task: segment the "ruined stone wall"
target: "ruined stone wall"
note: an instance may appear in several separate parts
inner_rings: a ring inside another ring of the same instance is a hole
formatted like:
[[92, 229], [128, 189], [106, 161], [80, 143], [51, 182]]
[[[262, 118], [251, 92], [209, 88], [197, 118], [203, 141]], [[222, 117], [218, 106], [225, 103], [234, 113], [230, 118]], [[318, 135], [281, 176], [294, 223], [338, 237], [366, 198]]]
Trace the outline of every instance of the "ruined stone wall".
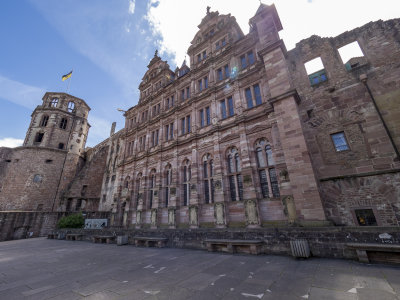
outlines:
[[[358, 208], [366, 208], [373, 209], [379, 225], [397, 225], [399, 221], [398, 210], [400, 195], [397, 185], [400, 162], [374, 106], [368, 88], [375, 99], [397, 147], [399, 147], [400, 113], [399, 97], [400, 89], [400, 41], [399, 37], [400, 19], [373, 22], [333, 38], [324, 38], [313, 36], [298, 43], [295, 49], [288, 52], [287, 60], [293, 83], [302, 99], [299, 108], [306, 139], [316, 176], [321, 181], [320, 190], [323, 200], [327, 217], [336, 224], [355, 225], [354, 210]], [[321, 57], [327, 79], [317, 84], [312, 85], [303, 64], [316, 57]], [[353, 58], [349, 61], [352, 65], [351, 69], [345, 66], [338, 51], [339, 48], [354, 41], [358, 42], [364, 56]], [[337, 151], [330, 135], [338, 132], [344, 132], [349, 148], [345, 151]], [[361, 75], [367, 78], [366, 85], [360, 79]]]
[[3, 187], [0, 193], [0, 210], [15, 210], [34, 211], [38, 210], [51, 211], [52, 209], [63, 166], [64, 159], [67, 151], [47, 148], [27, 147], [19, 147], [14, 149], [8, 163], [7, 171], [2, 177], [3, 183]]
[[5, 177], [7, 173], [8, 167], [11, 162], [11, 158], [13, 149], [12, 148], [0, 147], [0, 193], [1, 193], [3, 185], [4, 185]]
[[84, 210], [95, 211], [99, 209], [99, 205], [101, 193], [101, 189], [104, 175], [104, 171], [106, 167], [106, 160], [108, 152], [108, 147], [101, 145], [103, 146], [91, 148], [87, 153], [86, 160], [80, 170], [70, 183], [67, 189], [63, 195], [62, 203], [57, 209], [61, 211], [65, 211], [67, 207], [67, 202], [71, 202], [68, 205], [70, 210]]

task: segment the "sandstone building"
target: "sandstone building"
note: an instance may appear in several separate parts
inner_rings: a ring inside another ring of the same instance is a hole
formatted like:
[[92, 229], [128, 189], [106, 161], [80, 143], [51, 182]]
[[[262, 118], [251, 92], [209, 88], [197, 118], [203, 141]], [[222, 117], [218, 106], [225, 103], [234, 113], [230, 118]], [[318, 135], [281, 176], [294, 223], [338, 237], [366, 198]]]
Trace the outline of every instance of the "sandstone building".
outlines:
[[[140, 96], [138, 104], [125, 111], [126, 122], [124, 128], [93, 148], [84, 150], [89, 125], [86, 118], [89, 108], [83, 100], [61, 93], [46, 93], [43, 104], [34, 111], [24, 146], [14, 149], [0, 149], [0, 210], [93, 211], [110, 212], [111, 224], [134, 228], [199, 228], [254, 227], [290, 224], [315, 225], [398, 226], [400, 221], [400, 36], [400, 20], [378, 21], [331, 38], [311, 37], [298, 43], [293, 50], [287, 51], [278, 33], [282, 28], [275, 6], [261, 5], [250, 21], [250, 32], [245, 35], [232, 15], [221, 15], [208, 9], [188, 50], [190, 68], [185, 61], [175, 72], [155, 53], [139, 86]], [[340, 54], [340, 48], [355, 42], [363, 54], [344, 62]], [[308, 74], [305, 63], [320, 58], [321, 68]]]

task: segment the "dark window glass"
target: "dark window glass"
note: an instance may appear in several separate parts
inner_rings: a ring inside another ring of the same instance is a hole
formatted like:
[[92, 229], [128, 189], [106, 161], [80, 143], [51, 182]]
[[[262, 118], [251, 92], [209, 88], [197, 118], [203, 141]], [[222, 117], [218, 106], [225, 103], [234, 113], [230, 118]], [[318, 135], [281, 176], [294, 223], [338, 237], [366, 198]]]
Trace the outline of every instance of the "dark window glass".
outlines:
[[168, 141], [169, 137], [169, 125], [166, 125], [165, 128], [165, 140]]
[[250, 108], [254, 107], [253, 106], [253, 104], [251, 90], [252, 89], [248, 88], [246, 89], [245, 90], [245, 95], [247, 103], [247, 107]]
[[247, 53], [248, 57], [248, 61], [250, 65], [254, 64], [255, 60], [254, 59], [254, 55], [252, 51], [251, 51]]
[[200, 126], [203, 127], [204, 127], [204, 110], [202, 110], [204, 109], [200, 110]]
[[207, 89], [208, 87], [208, 77], [204, 77], [204, 88]]
[[173, 139], [173, 135], [174, 125], [172, 122], [170, 125], [170, 139]]
[[210, 125], [211, 122], [210, 117], [210, 108], [208, 107], [206, 107], [206, 121], [207, 125]]
[[260, 88], [258, 84], [257, 84], [253, 86], [255, 99], [256, 101], [256, 105], [258, 105], [262, 104], [262, 100], [260, 90]]
[[225, 78], [228, 78], [230, 76], [229, 67], [230, 66], [226, 65], [224, 67], [225, 74]]
[[44, 135], [44, 133], [38, 133], [35, 140], [36, 143], [41, 143], [43, 139]]
[[242, 177], [239, 173], [237, 176], [238, 187], [239, 195], [239, 199], [242, 200], [243, 200], [243, 184]]
[[205, 203], [208, 203], [206, 204], [210, 203], [209, 185], [209, 184], [208, 180], [205, 180], [204, 183], [205, 199]]
[[185, 134], [185, 118], [182, 118], [181, 121], [181, 133], [182, 135]]
[[223, 76], [222, 69], [218, 69], [217, 72], [217, 76], [218, 80], [222, 80], [223, 78]]
[[182, 205], [187, 206], [188, 204], [188, 184], [185, 184], [183, 185], [184, 189], [184, 204]]
[[59, 143], [58, 148], [59, 149], [64, 149], [64, 144], [63, 143]]
[[187, 133], [190, 133], [191, 131], [191, 119], [190, 115], [186, 117], [187, 121]]
[[186, 98], [189, 99], [190, 97], [190, 89], [188, 86], [186, 89]]
[[63, 118], [62, 117], [59, 127], [62, 129], [66, 129], [67, 125], [67, 119]]
[[247, 56], [243, 55], [240, 57], [241, 63], [242, 70], [243, 69], [247, 67], [246, 57]]
[[181, 90], [181, 100], [183, 101], [185, 98], [185, 90]]
[[45, 115], [42, 117], [42, 119], [40, 125], [41, 126], [43, 127], [47, 126], [48, 120], [49, 120], [49, 116]]
[[203, 88], [202, 81], [203, 80], [199, 80], [198, 83], [200, 93], [201, 92]]
[[372, 209], [358, 209], [354, 211], [357, 219], [358, 225], [363, 226], [376, 226], [378, 225]]
[[269, 169], [269, 174], [270, 178], [271, 186], [273, 197], [279, 197], [280, 195], [278, 182], [276, 174], [276, 170], [274, 168], [270, 168], [272, 169]]
[[220, 102], [221, 112], [221, 118], [224, 119], [227, 117], [226, 112], [226, 107], [225, 100], [224, 100]]
[[263, 197], [264, 198], [268, 198], [269, 196], [268, 182], [267, 179], [266, 171], [264, 169], [259, 171], [259, 174], [261, 189]]
[[228, 100], [228, 104], [229, 116], [233, 116], [234, 114], [233, 104], [233, 100], [232, 97], [229, 97]]
[[235, 176], [229, 176], [230, 192], [231, 201], [236, 201], [236, 191], [235, 180]]

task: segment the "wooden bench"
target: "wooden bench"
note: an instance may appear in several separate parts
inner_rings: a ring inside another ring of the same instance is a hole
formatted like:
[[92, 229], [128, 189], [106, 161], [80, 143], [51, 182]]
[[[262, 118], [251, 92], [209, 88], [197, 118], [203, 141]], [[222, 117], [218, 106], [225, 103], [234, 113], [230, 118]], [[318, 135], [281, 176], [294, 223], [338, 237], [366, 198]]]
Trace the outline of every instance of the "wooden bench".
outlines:
[[206, 245], [208, 251], [218, 251], [216, 250], [232, 253], [242, 252], [256, 255], [261, 253], [261, 246], [264, 242], [260, 240], [240, 240], [218, 239], [207, 239], [203, 241], [207, 244]]
[[[373, 254], [380, 253], [396, 253], [396, 257], [398, 257], [392, 262], [396, 262], [399, 263], [400, 261], [400, 245], [398, 244], [388, 244], [366, 243], [347, 243], [346, 245], [348, 248], [356, 250], [360, 263], [361, 262], [369, 263], [370, 262], [370, 258], [367, 253]], [[390, 259], [387, 261], [390, 262]]]
[[114, 243], [114, 242], [116, 238], [117, 237], [113, 236], [109, 235], [111, 236], [93, 236], [92, 239], [94, 243], [105, 243], [109, 244]]
[[164, 247], [166, 246], [167, 238], [159, 237], [141, 237], [135, 236], [137, 237], [133, 237], [135, 244], [135, 246], [147, 246], [145, 247], [155, 246], [159, 248]]
[[83, 238], [83, 234], [67, 234], [66, 236], [66, 240], [77, 241], [81, 241]]

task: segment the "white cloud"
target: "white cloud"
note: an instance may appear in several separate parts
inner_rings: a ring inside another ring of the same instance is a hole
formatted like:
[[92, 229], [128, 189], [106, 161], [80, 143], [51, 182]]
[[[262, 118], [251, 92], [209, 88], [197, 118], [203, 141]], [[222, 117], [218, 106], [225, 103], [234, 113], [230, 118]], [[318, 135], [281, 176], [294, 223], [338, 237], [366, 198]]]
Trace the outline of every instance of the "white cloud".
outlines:
[[[369, 22], [381, 19], [385, 20], [398, 17], [398, 10], [394, 9], [398, 6], [398, 0], [384, 0], [378, 5], [375, 0], [316, 0], [312, 1], [302, 0], [265, 0], [261, 2], [269, 5], [273, 3], [275, 4], [284, 29], [279, 33], [288, 49], [294, 48], [296, 43], [315, 34], [324, 37], [336, 36], [343, 32], [360, 26]], [[198, 30], [197, 26], [206, 14], [206, 7], [211, 5], [211, 11], [218, 10], [221, 15], [231, 13], [236, 19], [244, 34], [248, 33], [249, 28], [248, 23], [250, 18], [254, 16], [260, 4], [258, 0], [247, 0], [245, 4], [241, 1], [223, 0], [186, 0], [183, 8], [181, 0], [165, 0], [161, 1], [151, 0], [146, 18], [151, 23], [153, 36], [160, 34], [162, 38], [160, 50], [161, 54], [168, 53], [176, 55], [175, 62], [179, 66], [184, 59], [191, 41]]]
[[130, 0], [129, 3], [129, 12], [130, 14], [134, 14], [135, 10], [135, 0]]
[[12, 138], [2, 138], [4, 139], [0, 139], [0, 147], [5, 147], [12, 148], [20, 146], [23, 144], [24, 140], [20, 139]]
[[28, 85], [20, 82], [9, 79], [0, 75], [0, 98], [9, 101], [27, 108], [32, 109], [38, 105], [38, 103], [41, 103], [41, 100], [45, 92], [45, 89], [33, 86]]

